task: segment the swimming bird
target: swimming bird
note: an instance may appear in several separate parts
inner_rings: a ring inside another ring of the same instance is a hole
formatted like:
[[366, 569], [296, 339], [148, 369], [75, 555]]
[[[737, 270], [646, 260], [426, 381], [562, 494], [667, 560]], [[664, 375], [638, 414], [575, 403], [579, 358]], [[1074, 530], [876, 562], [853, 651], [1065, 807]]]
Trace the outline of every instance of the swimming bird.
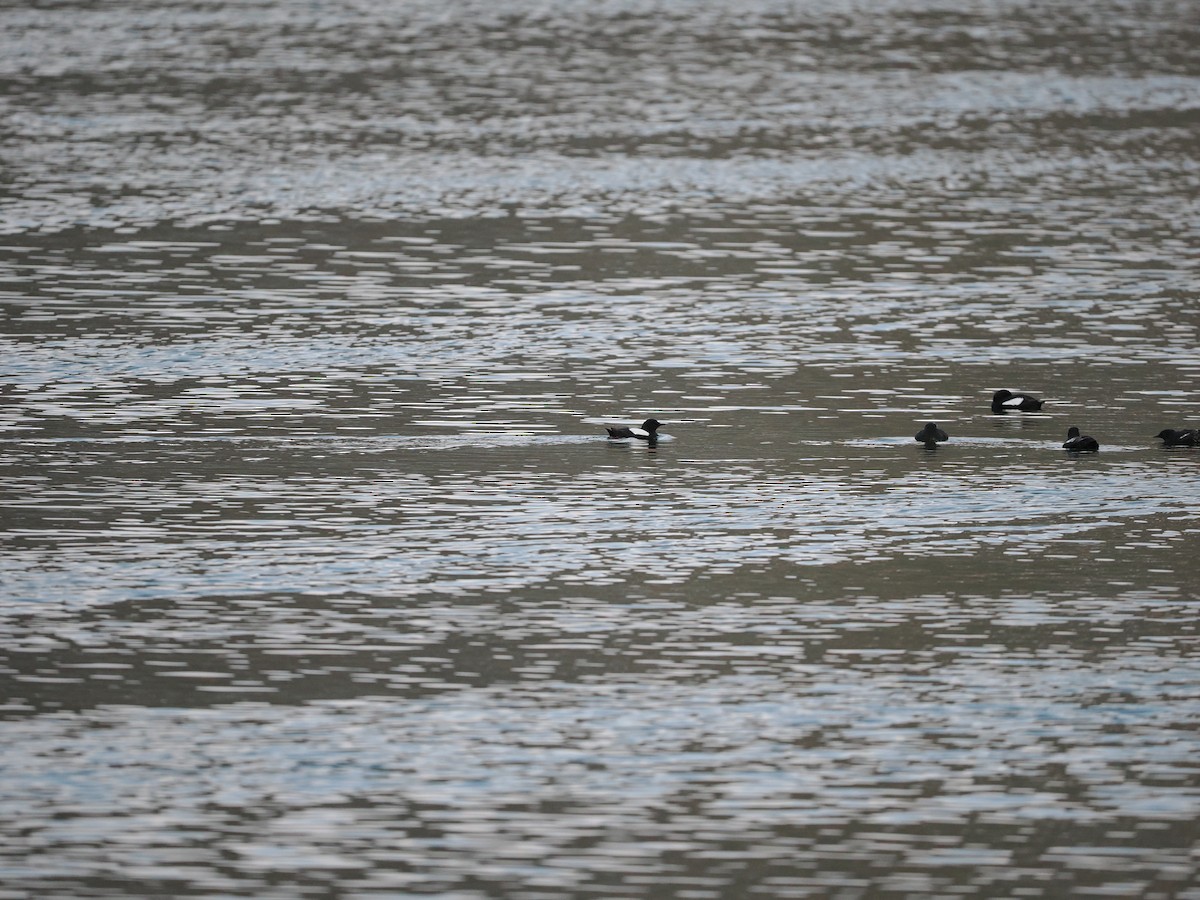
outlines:
[[644, 421], [641, 428], [631, 427], [606, 427], [609, 439], [619, 439], [634, 438], [651, 441], [657, 440], [657, 429], [663, 425], [658, 420], [651, 418]]
[[1158, 433], [1157, 437], [1163, 440], [1164, 446], [1168, 447], [1177, 446], [1195, 446], [1200, 443], [1200, 431], [1194, 430], [1180, 430], [1164, 429]]
[[1015, 410], [1020, 411], [1039, 411], [1045, 401], [1028, 394], [1020, 393], [1014, 393], [1005, 389], [994, 392], [991, 403], [992, 410], [996, 413], [1002, 413]]
[[915, 435], [915, 440], [922, 442], [928, 447], [934, 446], [939, 442], [948, 441], [949, 437], [946, 431], [940, 428], [934, 423], [931, 422], [926, 424], [922, 430]]
[[1099, 444], [1093, 437], [1085, 435], [1081, 435], [1079, 428], [1073, 426], [1068, 429], [1067, 441], [1062, 445], [1064, 449], [1075, 451], [1099, 451]]

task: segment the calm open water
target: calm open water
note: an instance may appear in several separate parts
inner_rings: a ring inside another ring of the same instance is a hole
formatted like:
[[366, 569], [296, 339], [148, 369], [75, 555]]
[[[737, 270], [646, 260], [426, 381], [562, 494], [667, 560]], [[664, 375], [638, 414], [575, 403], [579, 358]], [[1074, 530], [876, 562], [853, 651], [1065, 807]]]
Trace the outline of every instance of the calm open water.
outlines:
[[[1200, 448], [1161, 448], [1156, 432], [1200, 425], [1200, 8], [1188, 1], [978, 0], [392, 0], [71, 0], [0, 9], [0, 492], [0, 897], [629, 898], [1200, 897]], [[989, 396], [1003, 386], [1045, 396], [1042, 414], [993, 416]], [[657, 446], [606, 441], [604, 424], [667, 421]], [[1098, 455], [1059, 449], [1071, 424], [1100, 439]], [[928, 420], [952, 434], [930, 451], [911, 437]]]

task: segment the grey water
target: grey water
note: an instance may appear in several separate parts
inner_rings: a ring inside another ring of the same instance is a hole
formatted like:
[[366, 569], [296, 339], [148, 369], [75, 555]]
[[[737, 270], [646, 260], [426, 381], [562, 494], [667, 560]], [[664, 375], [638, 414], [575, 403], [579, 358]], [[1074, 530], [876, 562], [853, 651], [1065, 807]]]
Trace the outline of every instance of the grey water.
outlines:
[[[675, 898], [1095, 897], [1200, 898], [1200, 447], [1162, 447], [1157, 432], [1200, 425], [1200, 10], [1193, 2], [1018, 0], [383, 0], [61, 0], [0, 10], [0, 897]], [[1044, 397], [1039, 413], [994, 415], [988, 403], [1000, 387]], [[658, 443], [606, 440], [605, 425], [665, 421]], [[1063, 451], [1068, 426], [1098, 438], [1098, 454]], [[929, 450], [912, 436], [932, 420], [951, 438]]]

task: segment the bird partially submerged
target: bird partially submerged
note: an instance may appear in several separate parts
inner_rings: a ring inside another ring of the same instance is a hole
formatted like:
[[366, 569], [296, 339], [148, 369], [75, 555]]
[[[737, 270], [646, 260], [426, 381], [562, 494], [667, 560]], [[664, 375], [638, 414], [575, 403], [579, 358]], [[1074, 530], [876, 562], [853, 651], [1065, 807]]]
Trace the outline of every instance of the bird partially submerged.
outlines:
[[991, 404], [992, 411], [996, 413], [1004, 413], [1010, 411], [1039, 411], [1043, 405], [1045, 401], [1031, 395], [1022, 393], [1014, 393], [1005, 389], [994, 392]]
[[1086, 435], [1082, 435], [1079, 428], [1073, 426], [1068, 429], [1067, 441], [1062, 445], [1064, 449], [1071, 451], [1099, 451], [1099, 446], [1098, 442], [1095, 438]]
[[926, 424], [924, 428], [914, 436], [916, 441], [924, 443], [927, 448], [934, 447], [937, 443], [948, 441], [949, 437], [946, 431], [940, 428], [934, 423], [931, 422]]
[[1179, 446], [1195, 446], [1200, 444], [1200, 431], [1194, 430], [1180, 430], [1164, 429], [1158, 433], [1157, 437], [1162, 439], [1164, 446], [1168, 447]]

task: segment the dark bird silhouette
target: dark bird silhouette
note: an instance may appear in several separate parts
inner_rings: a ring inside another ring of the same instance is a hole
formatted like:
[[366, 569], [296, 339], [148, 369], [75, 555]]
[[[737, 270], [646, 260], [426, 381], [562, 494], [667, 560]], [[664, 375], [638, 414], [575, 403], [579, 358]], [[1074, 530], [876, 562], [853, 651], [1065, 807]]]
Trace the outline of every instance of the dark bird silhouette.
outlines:
[[655, 441], [658, 436], [656, 432], [663, 425], [657, 420], [652, 418], [644, 421], [641, 427], [606, 427], [609, 439], [619, 439], [634, 438], [651, 441]]
[[924, 428], [914, 436], [916, 441], [922, 442], [928, 447], [934, 446], [939, 442], [944, 442], [949, 440], [949, 434], [932, 422], [926, 424]]
[[1004, 413], [1010, 411], [1037, 411], [1041, 409], [1045, 401], [1028, 394], [1020, 393], [1014, 393], [1005, 389], [994, 392], [991, 404], [994, 413]]
[[1170, 447], [1175, 446], [1195, 446], [1200, 444], [1200, 433], [1196, 430], [1180, 430], [1164, 429], [1158, 433], [1157, 437], [1163, 440], [1164, 446]]
[[1067, 440], [1062, 446], [1065, 449], [1073, 451], [1099, 451], [1099, 445], [1096, 439], [1090, 436], [1085, 435], [1081, 435], [1079, 428], [1073, 426], [1068, 429]]

